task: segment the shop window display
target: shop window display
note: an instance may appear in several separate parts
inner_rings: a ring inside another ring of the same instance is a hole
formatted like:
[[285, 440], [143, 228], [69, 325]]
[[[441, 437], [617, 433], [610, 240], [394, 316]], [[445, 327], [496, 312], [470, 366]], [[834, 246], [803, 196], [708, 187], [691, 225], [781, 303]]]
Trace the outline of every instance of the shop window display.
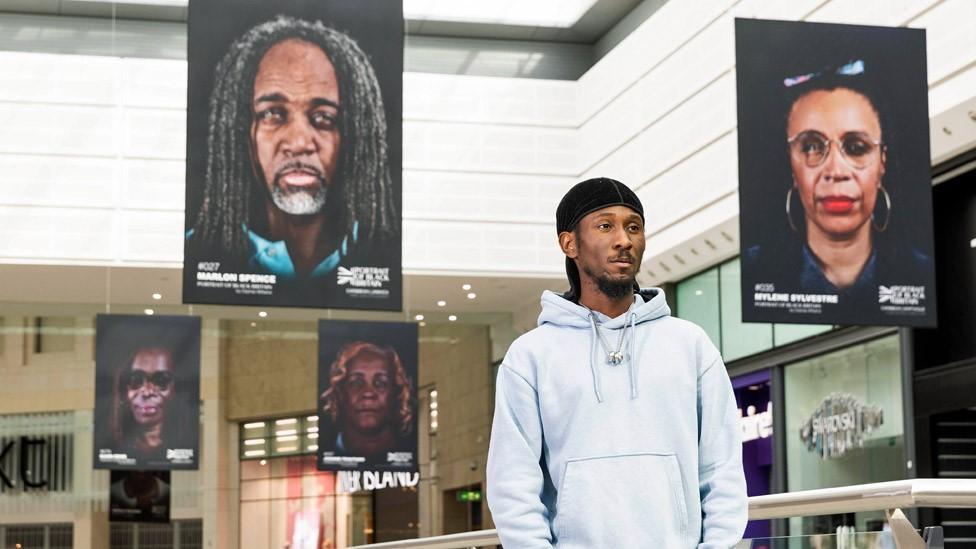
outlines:
[[373, 542], [373, 523], [371, 498], [368, 493], [336, 494], [336, 473], [316, 471], [315, 455], [305, 455], [256, 460], [241, 461], [240, 502], [240, 539], [247, 540], [255, 547], [303, 549], [339, 548]]
[[[897, 480], [904, 477], [904, 449], [901, 368], [898, 337], [893, 335], [785, 366], [784, 378], [786, 420], [787, 484], [789, 491], [807, 490]], [[859, 531], [880, 529], [883, 522], [882, 513], [855, 513], [850, 516], [790, 518], [790, 534], [829, 534], [839, 525], [856, 526]]]

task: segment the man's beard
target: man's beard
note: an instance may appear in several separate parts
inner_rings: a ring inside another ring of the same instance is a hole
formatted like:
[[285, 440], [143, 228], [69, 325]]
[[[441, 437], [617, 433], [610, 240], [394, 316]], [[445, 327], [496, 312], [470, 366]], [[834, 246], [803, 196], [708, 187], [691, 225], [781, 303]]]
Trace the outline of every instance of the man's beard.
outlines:
[[[314, 215], [320, 213], [324, 208], [326, 201], [328, 184], [324, 174], [320, 170], [300, 162], [294, 161], [285, 164], [276, 171], [272, 185], [271, 196], [274, 203], [279, 209], [291, 215]], [[313, 174], [318, 180], [316, 184], [310, 187], [290, 188], [281, 181], [285, 172], [300, 169]]]
[[585, 265], [582, 265], [582, 269], [589, 277], [595, 281], [599, 291], [612, 300], [618, 300], [633, 294], [635, 282], [635, 277], [631, 277], [627, 279], [619, 280], [610, 279], [609, 277], [599, 275], [595, 273]]

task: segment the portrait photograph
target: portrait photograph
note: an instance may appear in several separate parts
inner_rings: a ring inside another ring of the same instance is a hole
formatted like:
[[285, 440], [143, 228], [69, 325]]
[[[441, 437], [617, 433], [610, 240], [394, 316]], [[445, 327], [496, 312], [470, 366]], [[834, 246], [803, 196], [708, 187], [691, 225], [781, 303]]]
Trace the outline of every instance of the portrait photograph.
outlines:
[[112, 470], [110, 477], [109, 502], [109, 522], [133, 522], [166, 523], [170, 521], [171, 493], [171, 476], [169, 471], [161, 470], [152, 471], [142, 470]]
[[190, 4], [188, 19], [187, 155], [183, 302], [188, 303], [256, 305], [379, 310], [402, 309], [402, 274], [401, 270], [403, 9], [401, 0], [200, 0]]
[[418, 329], [415, 323], [340, 321], [321, 320], [319, 326], [318, 413], [319, 417], [318, 470], [341, 471], [417, 471], [417, 409]]
[[199, 444], [200, 358], [200, 317], [183, 316], [98, 315], [96, 322], [96, 362], [94, 433], [94, 469], [125, 469], [184, 470], [197, 468]]
[[748, 322], [931, 327], [936, 324], [936, 308], [925, 30], [917, 29], [743, 19], [735, 19], [741, 264], [742, 320]]

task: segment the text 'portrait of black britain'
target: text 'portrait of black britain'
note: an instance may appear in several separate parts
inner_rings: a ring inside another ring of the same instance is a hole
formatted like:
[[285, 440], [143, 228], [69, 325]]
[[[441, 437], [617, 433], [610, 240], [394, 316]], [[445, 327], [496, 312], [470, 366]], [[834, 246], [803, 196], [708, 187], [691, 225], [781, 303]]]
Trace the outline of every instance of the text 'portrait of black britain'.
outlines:
[[351, 37], [320, 22], [280, 16], [253, 27], [235, 41], [217, 67], [209, 107], [206, 172], [202, 203], [187, 233], [188, 252], [197, 259], [221, 261], [221, 270], [275, 275], [279, 283], [334, 279], [337, 267], [348, 259], [354, 263], [394, 245], [399, 248], [399, 221], [388, 159], [387, 126], [378, 80], [367, 56]]

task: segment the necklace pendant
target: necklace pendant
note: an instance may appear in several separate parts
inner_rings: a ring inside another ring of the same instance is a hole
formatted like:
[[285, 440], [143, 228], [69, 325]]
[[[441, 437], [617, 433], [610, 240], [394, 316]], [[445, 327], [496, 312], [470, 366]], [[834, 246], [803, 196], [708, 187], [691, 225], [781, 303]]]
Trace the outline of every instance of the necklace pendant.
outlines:
[[623, 354], [618, 351], [613, 351], [608, 354], [608, 363], [613, 366], [619, 365], [623, 360]]

